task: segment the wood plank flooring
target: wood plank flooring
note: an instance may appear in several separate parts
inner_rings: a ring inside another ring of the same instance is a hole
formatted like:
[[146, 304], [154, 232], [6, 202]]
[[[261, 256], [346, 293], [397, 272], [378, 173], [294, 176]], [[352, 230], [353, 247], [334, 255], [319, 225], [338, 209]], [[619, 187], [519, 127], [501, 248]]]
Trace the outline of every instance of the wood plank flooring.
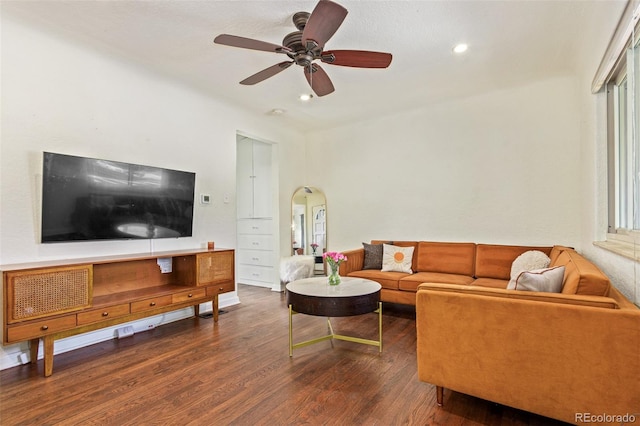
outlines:
[[[341, 341], [327, 341], [294, 350], [293, 358], [288, 357], [288, 311], [284, 295], [264, 288], [239, 285], [240, 304], [225, 309], [216, 325], [211, 319], [186, 319], [120, 340], [112, 340], [55, 356], [53, 376], [42, 377], [43, 364], [19, 366], [0, 372], [0, 425], [18, 425], [562, 425], [556, 421], [446, 390], [444, 407], [436, 407], [434, 386], [417, 380], [415, 310], [409, 306], [385, 304], [383, 308], [383, 351], [380, 355], [376, 347]], [[336, 333], [377, 340], [377, 313], [331, 320]], [[325, 318], [296, 315], [294, 319], [294, 342], [321, 336], [327, 329]]]

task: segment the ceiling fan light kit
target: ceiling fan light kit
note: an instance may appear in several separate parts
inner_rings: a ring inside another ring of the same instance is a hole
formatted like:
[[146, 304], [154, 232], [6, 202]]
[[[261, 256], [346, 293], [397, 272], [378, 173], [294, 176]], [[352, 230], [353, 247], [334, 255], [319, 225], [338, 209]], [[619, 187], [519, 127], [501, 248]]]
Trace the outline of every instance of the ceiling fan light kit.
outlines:
[[298, 30], [285, 36], [282, 45], [278, 45], [266, 42], [233, 35], [221, 34], [214, 39], [215, 43], [229, 46], [276, 53], [287, 55], [291, 61], [284, 61], [258, 72], [241, 81], [240, 84], [251, 85], [261, 82], [277, 74], [295, 64], [303, 67], [305, 76], [314, 93], [318, 96], [323, 96], [332, 93], [335, 89], [329, 77], [322, 67], [313, 61], [319, 60], [325, 64], [361, 68], [385, 68], [389, 66], [393, 56], [388, 53], [357, 50], [342, 50], [324, 51], [324, 45], [335, 33], [341, 25], [348, 12], [344, 7], [329, 0], [320, 0], [312, 12], [298, 12], [293, 15], [293, 22]]

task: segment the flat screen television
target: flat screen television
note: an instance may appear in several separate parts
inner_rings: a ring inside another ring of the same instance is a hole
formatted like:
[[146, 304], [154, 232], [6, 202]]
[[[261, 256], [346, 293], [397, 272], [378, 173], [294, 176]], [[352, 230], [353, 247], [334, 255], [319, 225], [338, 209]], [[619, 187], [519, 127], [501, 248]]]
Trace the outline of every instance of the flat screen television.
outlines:
[[92, 240], [172, 238], [192, 236], [194, 203], [195, 173], [114, 161], [43, 152], [43, 164], [41, 242], [45, 243]]

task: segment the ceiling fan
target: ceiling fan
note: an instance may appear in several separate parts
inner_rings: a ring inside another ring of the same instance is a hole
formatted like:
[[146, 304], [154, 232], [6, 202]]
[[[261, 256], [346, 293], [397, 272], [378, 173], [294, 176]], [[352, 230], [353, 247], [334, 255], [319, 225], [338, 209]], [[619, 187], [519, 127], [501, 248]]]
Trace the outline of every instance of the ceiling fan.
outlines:
[[225, 34], [218, 35], [214, 40], [215, 43], [234, 47], [285, 54], [290, 60], [278, 63], [246, 78], [240, 84], [251, 85], [261, 82], [273, 76], [290, 67], [294, 63], [303, 67], [305, 76], [310, 86], [317, 96], [322, 96], [332, 93], [335, 89], [329, 77], [319, 64], [313, 63], [317, 59], [327, 64], [363, 68], [387, 68], [391, 62], [392, 55], [387, 53], [357, 50], [334, 50], [324, 51], [325, 43], [333, 36], [344, 20], [348, 12], [343, 6], [328, 0], [320, 0], [310, 15], [308, 12], [298, 12], [293, 15], [293, 22], [298, 30], [285, 36], [281, 45], [274, 44], [249, 38]]

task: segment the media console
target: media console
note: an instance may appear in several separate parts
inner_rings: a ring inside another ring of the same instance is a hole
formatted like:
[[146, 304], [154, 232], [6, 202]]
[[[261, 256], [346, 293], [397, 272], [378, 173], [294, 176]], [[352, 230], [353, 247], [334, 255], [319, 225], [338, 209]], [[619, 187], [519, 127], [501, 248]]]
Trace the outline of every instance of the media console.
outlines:
[[50, 376], [53, 371], [54, 340], [107, 327], [179, 309], [193, 306], [195, 315], [199, 314], [199, 304], [211, 301], [213, 306], [213, 321], [218, 322], [218, 294], [233, 291], [235, 287], [235, 252], [230, 249], [217, 249], [212, 251], [198, 250], [187, 250], [42, 262], [1, 266], [3, 278], [4, 322], [3, 345], [30, 340], [31, 363], [37, 363], [39, 342], [42, 338], [44, 349], [44, 376]]

